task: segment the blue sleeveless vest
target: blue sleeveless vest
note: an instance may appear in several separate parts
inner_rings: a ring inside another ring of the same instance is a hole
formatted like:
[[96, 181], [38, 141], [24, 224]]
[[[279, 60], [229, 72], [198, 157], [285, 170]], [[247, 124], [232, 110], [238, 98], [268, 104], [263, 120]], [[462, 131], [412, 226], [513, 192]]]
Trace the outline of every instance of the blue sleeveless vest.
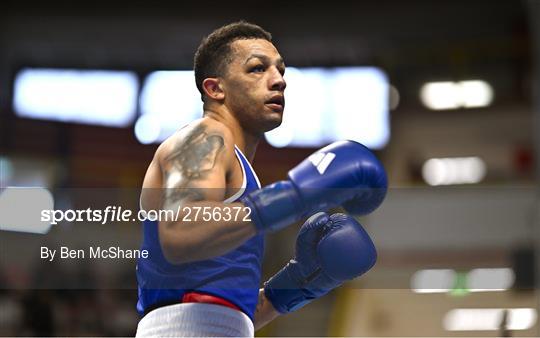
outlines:
[[[261, 266], [264, 249], [264, 237], [262, 233], [251, 238], [235, 249], [225, 255], [206, 260], [177, 265], [170, 264], [164, 257], [159, 241], [158, 232], [158, 222], [147, 220], [143, 222], [144, 234], [141, 250], [148, 250], [149, 254], [147, 259], [139, 259], [137, 265], [138, 295], [137, 311], [142, 315], [157, 307], [170, 304], [179, 303], [186, 292], [196, 291], [218, 296], [236, 305], [253, 320], [258, 298], [258, 291], [260, 286]], [[250, 164], [240, 150], [235, 145], [235, 153], [240, 162], [244, 176], [242, 189], [225, 201], [229, 203], [237, 200], [250, 192], [260, 188], [260, 183]]]

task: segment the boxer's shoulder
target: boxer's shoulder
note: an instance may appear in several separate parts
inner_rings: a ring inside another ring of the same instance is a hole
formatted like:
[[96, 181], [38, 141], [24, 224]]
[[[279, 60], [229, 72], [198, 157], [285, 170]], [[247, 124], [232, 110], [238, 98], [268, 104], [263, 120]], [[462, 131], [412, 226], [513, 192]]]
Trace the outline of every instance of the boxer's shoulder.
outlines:
[[192, 122], [176, 132], [167, 139], [158, 147], [155, 157], [162, 166], [180, 157], [185, 160], [195, 161], [213, 158], [214, 160], [219, 157], [220, 161], [227, 166], [234, 160], [234, 141], [232, 131], [224, 124], [211, 118], [202, 118]]

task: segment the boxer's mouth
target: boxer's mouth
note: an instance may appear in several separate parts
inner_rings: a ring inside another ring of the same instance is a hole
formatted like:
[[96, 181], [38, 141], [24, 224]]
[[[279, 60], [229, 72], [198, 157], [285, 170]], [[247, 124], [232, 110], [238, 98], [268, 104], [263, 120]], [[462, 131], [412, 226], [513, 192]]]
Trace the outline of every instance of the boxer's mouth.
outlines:
[[283, 95], [273, 95], [269, 100], [265, 101], [265, 104], [273, 110], [278, 110], [283, 111], [285, 104], [285, 100]]

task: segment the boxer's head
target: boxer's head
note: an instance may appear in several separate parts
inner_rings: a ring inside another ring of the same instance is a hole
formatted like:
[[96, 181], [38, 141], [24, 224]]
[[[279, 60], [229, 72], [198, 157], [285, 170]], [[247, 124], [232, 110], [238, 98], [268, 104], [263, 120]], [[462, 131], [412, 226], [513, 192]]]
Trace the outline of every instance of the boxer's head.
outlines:
[[213, 105], [221, 105], [234, 115], [244, 128], [253, 132], [262, 133], [275, 128], [281, 124], [285, 101], [283, 96], [286, 85], [283, 76], [285, 69], [285, 65], [279, 53], [271, 41], [271, 35], [259, 26], [243, 22], [238, 22], [219, 28], [203, 40], [195, 55], [194, 66], [197, 87], [201, 93], [205, 108], [209, 108]]

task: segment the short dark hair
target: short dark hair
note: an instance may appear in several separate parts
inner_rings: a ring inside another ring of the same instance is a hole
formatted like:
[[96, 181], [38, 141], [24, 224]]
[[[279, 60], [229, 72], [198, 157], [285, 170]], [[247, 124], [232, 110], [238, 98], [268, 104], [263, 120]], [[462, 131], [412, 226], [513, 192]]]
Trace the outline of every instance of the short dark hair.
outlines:
[[205, 96], [202, 85], [205, 78], [223, 76], [227, 66], [232, 60], [232, 50], [230, 46], [232, 42], [241, 39], [262, 39], [272, 42], [272, 35], [259, 26], [254, 24], [243, 21], [239, 21], [221, 27], [215, 30], [209, 35], [203, 39], [195, 54], [194, 61], [194, 69], [196, 85], [200, 93], [203, 100]]

